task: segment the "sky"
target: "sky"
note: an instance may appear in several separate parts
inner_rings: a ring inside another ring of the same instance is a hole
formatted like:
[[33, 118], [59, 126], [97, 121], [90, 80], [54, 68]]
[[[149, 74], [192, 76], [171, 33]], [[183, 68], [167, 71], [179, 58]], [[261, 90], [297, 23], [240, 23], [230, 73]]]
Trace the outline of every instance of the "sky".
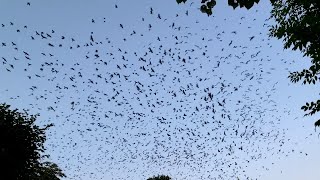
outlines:
[[319, 179], [320, 175], [316, 173], [320, 164], [320, 158], [316, 154], [320, 149], [318, 134], [313, 125], [320, 115], [305, 117], [300, 108], [305, 102], [315, 100], [319, 97], [318, 85], [310, 85], [292, 84], [288, 78], [289, 72], [298, 71], [310, 65], [310, 60], [299, 53], [283, 49], [282, 41], [268, 37], [268, 26], [274, 23], [269, 18], [271, 7], [267, 2], [261, 2], [248, 11], [244, 9], [234, 10], [221, 1], [214, 9], [213, 16], [209, 17], [199, 11], [197, 2], [178, 5], [174, 0], [156, 1], [147, 0], [135, 1], [118, 0], [114, 1], [93, 0], [89, 2], [72, 0], [43, 1], [37, 0], [31, 1], [3, 0], [0, 7], [0, 54], [2, 62], [0, 66], [0, 103], [10, 104], [13, 108], [26, 109], [32, 114], [40, 114], [38, 121], [39, 125], [54, 123], [54, 127], [49, 130], [46, 145], [50, 160], [58, 164], [66, 174], [68, 179], [137, 179], [145, 179], [156, 174], [166, 174], [176, 180], [187, 179], [268, 179], [313, 180]]

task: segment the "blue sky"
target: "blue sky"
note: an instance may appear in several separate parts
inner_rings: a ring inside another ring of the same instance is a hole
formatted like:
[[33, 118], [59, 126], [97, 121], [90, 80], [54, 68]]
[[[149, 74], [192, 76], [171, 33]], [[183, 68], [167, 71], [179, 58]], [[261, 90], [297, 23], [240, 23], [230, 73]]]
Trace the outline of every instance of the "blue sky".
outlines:
[[[304, 117], [300, 107], [305, 102], [318, 98], [317, 85], [291, 84], [287, 77], [289, 72], [308, 67], [308, 60], [299, 53], [283, 49], [281, 40], [271, 39], [267, 36], [269, 21], [265, 21], [269, 16], [270, 7], [266, 2], [262, 2], [249, 11], [242, 9], [233, 10], [222, 2], [215, 8], [213, 17], [207, 17], [199, 12], [197, 4], [177, 5], [174, 0], [158, 1], [106, 1], [96, 0], [88, 2], [82, 1], [32, 1], [29, 7], [26, 2], [4, 0], [0, 8], [0, 23], [5, 25], [0, 28], [0, 41], [6, 45], [0, 47], [0, 53], [3, 58], [0, 68], [0, 80], [3, 84], [0, 88], [0, 100], [20, 109], [29, 109], [31, 114], [40, 113], [39, 124], [55, 123], [48, 133], [47, 150], [53, 160], [67, 173], [67, 179], [143, 179], [158, 174], [167, 174], [176, 179], [236, 179], [236, 177], [259, 179], [318, 179], [317, 170], [320, 161], [317, 153], [320, 147], [318, 136], [314, 131], [313, 123], [320, 116]], [[205, 101], [209, 93], [213, 94], [213, 98]], [[92, 34], [94, 42], [89, 40]], [[150, 14], [151, 6], [154, 13]]]

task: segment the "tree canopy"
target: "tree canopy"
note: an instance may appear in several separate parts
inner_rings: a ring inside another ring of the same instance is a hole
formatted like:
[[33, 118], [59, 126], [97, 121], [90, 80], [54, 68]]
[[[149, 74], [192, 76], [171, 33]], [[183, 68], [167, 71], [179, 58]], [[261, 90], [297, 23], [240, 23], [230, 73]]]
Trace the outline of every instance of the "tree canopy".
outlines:
[[4, 104], [0, 104], [0, 162], [2, 171], [1, 176], [14, 180], [56, 180], [61, 179], [58, 177], [66, 177], [60, 168], [56, 164], [49, 162], [42, 162], [43, 159], [50, 156], [43, 154], [45, 150], [44, 145], [46, 138], [45, 131], [50, 127], [54, 125], [52, 124], [47, 125], [43, 128], [41, 128], [35, 124], [36, 119], [38, 115], [30, 115], [25, 111], [22, 113], [17, 110], [11, 110], [9, 105]]
[[171, 180], [172, 178], [166, 175], [157, 175], [159, 176], [154, 176], [147, 179], [148, 180]]

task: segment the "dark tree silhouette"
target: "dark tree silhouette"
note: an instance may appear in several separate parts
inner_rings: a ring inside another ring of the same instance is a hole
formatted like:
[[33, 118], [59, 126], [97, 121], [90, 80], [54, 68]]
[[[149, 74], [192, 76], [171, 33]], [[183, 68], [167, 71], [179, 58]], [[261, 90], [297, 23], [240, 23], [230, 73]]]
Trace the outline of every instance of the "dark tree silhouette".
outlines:
[[[260, 0], [226, 0], [228, 1], [228, 5], [233, 7], [235, 10], [238, 7], [242, 8], [244, 7], [248, 9], [250, 9], [254, 4], [255, 3], [259, 3]], [[213, 9], [216, 4], [216, 0], [201, 0], [201, 4], [200, 9], [202, 13], [206, 13], [208, 16], [212, 15]], [[186, 0], [176, 0], [178, 4], [183, 3], [181, 2], [185, 3], [188, 1]], [[275, 0], [270, 0], [273, 1]]]
[[172, 178], [168, 176], [164, 175], [157, 175], [159, 176], [154, 176], [147, 179], [148, 180], [171, 180]]
[[62, 171], [56, 164], [49, 162], [41, 162], [42, 158], [50, 157], [42, 154], [45, 152], [44, 143], [46, 139], [45, 132], [49, 127], [54, 126], [50, 124], [42, 128], [34, 124], [38, 115], [30, 115], [25, 111], [22, 113], [17, 110], [11, 110], [9, 105], [4, 104], [0, 104], [0, 158], [1, 178], [13, 180], [56, 180], [61, 179], [58, 177], [66, 177]]
[[[292, 50], [300, 50], [305, 56], [310, 57], [312, 64], [309, 69], [304, 69], [301, 71], [291, 72], [289, 76], [291, 82], [295, 83], [301, 81], [305, 84], [315, 84], [319, 80], [320, 68], [320, 1], [316, 0], [292, 0], [288, 1], [282, 0], [278, 0], [273, 3], [273, 9], [270, 16], [276, 20], [277, 24], [273, 26], [270, 31], [270, 35], [279, 39], [283, 39], [285, 49], [292, 48]], [[304, 115], [312, 115], [320, 111], [320, 100], [317, 101], [306, 103], [306, 105], [300, 108], [305, 111], [309, 111]], [[319, 123], [314, 124], [319, 126]]]

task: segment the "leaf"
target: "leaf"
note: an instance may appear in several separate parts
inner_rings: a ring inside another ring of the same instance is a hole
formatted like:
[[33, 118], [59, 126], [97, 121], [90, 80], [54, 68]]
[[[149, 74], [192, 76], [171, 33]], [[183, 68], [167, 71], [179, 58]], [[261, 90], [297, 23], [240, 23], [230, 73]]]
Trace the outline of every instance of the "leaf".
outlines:
[[208, 16], [212, 15], [212, 9], [207, 9], [206, 12]]
[[202, 13], [206, 13], [207, 9], [208, 8], [204, 5], [203, 4], [200, 8], [200, 10]]
[[188, 0], [177, 0], [175, 1], [179, 4], [183, 2], [184, 3]]
[[235, 3], [234, 0], [228, 0], [228, 5], [233, 7], [234, 10], [238, 5], [238, 3]]
[[248, 10], [249, 9], [254, 5], [254, 1], [250, 0], [245, 2], [245, 6]]
[[[211, 1], [207, 3], [207, 7], [210, 9], [211, 9], [216, 5], [216, 1], [215, 0], [211, 0]], [[211, 13], [212, 15], [212, 12]]]

